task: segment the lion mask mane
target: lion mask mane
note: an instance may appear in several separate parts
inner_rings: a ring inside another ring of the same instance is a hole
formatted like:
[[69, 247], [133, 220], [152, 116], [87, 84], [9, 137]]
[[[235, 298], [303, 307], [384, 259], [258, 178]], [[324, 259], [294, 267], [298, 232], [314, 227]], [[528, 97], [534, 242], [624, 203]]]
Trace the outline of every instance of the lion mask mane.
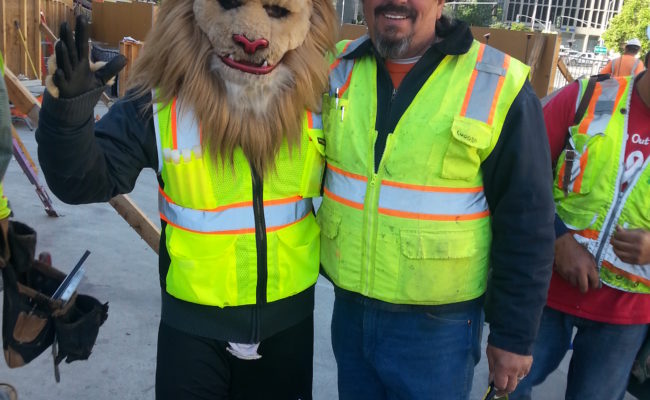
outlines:
[[254, 169], [261, 175], [273, 167], [275, 156], [285, 140], [293, 147], [300, 142], [302, 125], [305, 110], [320, 111], [321, 97], [327, 86], [328, 66], [324, 56], [327, 51], [333, 51], [337, 29], [334, 10], [330, 0], [165, 0], [161, 4], [156, 21], [135, 64], [129, 85], [136, 89], [135, 94], [144, 94], [154, 88], [158, 89], [153, 101], [166, 104], [177, 96], [186, 108], [190, 108], [201, 125], [204, 139], [203, 147], [216, 159], [231, 160], [236, 149], [240, 147]]

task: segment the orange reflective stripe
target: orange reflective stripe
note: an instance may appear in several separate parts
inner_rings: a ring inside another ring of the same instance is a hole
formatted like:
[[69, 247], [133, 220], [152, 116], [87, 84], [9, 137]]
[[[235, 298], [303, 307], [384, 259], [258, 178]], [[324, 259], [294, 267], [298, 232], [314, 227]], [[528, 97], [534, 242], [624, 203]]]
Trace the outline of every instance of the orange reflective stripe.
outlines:
[[[313, 129], [313, 121], [312, 114], [311, 112], [307, 112], [307, 117], [308, 127], [309, 129]], [[310, 139], [311, 141], [311, 138]]]
[[[242, 202], [234, 203], [209, 209], [199, 209], [202, 211], [216, 212], [234, 208], [249, 207], [253, 205], [253, 201], [244, 201]], [[300, 196], [293, 196], [293, 197], [271, 200], [263, 201], [263, 206], [271, 206], [276, 205], [293, 203], [304, 199]], [[158, 189], [159, 193], [171, 204], [176, 204], [165, 192], [159, 185]]]
[[[465, 117], [467, 107], [469, 103], [471, 95], [478, 73], [477, 69], [474, 69], [467, 89], [461, 110], [460, 115]], [[485, 48], [485, 44], [480, 44], [477, 57], [476, 64], [482, 60]]]
[[461, 221], [474, 220], [489, 217], [489, 211], [485, 211], [478, 213], [462, 215], [448, 215], [426, 214], [407, 212], [388, 209], [383, 208], [379, 208], [378, 211], [381, 214], [403, 218], [422, 220], [447, 221]]
[[328, 163], [327, 168], [332, 170], [342, 175], [365, 182], [367, 182], [367, 177], [349, 172], [343, 170], [333, 166], [333, 165], [329, 164]]
[[[621, 96], [622, 98], [623, 94], [627, 88], [627, 82], [625, 78], [617, 78], [618, 82], [619, 80], [619, 84], [618, 91], [616, 97], [615, 104], [620, 104]], [[630, 90], [635, 90], [632, 88], [630, 88]]]
[[583, 229], [585, 230], [577, 231], [570, 231], [578, 235], [587, 239], [596, 240], [597, 240], [600, 234], [600, 231], [591, 229]]
[[580, 158], [580, 171], [574, 183], [573, 190], [576, 194], [580, 192], [581, 185], [584, 175], [584, 173], [586, 166], [588, 158], [588, 147]]
[[[499, 79], [492, 102], [491, 108], [489, 114], [487, 122], [488, 125], [492, 125], [493, 120], [499, 96], [505, 81], [505, 76], [500, 76]], [[502, 67], [507, 71], [509, 66], [510, 60], [510, 56], [505, 55], [504, 60]]]
[[416, 185], [382, 180], [382, 185], [408, 189], [427, 192], [455, 193], [477, 193], [483, 191], [483, 187], [454, 188], [448, 187], [440, 187], [432, 186]]
[[592, 98], [588, 107], [586, 115], [583, 119], [579, 126], [579, 133], [586, 133], [590, 124], [594, 118], [594, 114], [596, 103], [602, 92], [602, 87], [600, 84], [596, 84]]
[[349, 73], [348, 76], [344, 85], [340, 88], [339, 93], [339, 97], [342, 97], [345, 92], [348, 88], [350, 84], [351, 80], [352, 72]]
[[466, 115], [466, 111], [470, 100], [472, 91], [478, 74], [478, 70], [474, 69], [471, 76], [467, 91], [466, 92], [460, 114], [461, 116], [465, 116]]
[[633, 282], [637, 282], [642, 283], [647, 286], [650, 286], [650, 280], [632, 274], [616, 267], [608, 261], [603, 260], [601, 265], [605, 268], [618, 275], [624, 276], [624, 277]]
[[351, 201], [341, 197], [333, 193], [325, 187], [323, 190], [324, 190], [324, 194], [331, 199], [335, 201], [345, 205], [359, 210], [363, 210], [364, 207], [363, 204], [354, 202]]
[[[329, 70], [331, 71], [337, 67], [339, 65], [341, 58], [336, 58], [334, 62], [330, 64]], [[341, 54], [345, 53], [347, 49], [354, 41], [349, 41], [344, 47], [340, 53]]]

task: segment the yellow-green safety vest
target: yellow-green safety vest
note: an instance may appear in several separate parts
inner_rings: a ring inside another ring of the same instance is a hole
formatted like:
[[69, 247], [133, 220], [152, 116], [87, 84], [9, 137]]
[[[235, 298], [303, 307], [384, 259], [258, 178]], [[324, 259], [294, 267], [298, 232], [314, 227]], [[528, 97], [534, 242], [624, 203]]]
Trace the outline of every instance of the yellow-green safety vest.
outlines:
[[[584, 116], [579, 124], [570, 128], [570, 144], [576, 155], [571, 167], [570, 181], [564, 182], [567, 148], [563, 151], [558, 160], [554, 188], [554, 195], [557, 213], [572, 231], [577, 241], [585, 246], [595, 258], [602, 282], [620, 290], [637, 293], [650, 293], [650, 264], [636, 265], [625, 263], [616, 256], [610, 241], [617, 225], [630, 229], [638, 228], [650, 230], [650, 197], [648, 193], [650, 182], [650, 157], [633, 174], [625, 173], [625, 151], [628, 134], [629, 105], [633, 90], [634, 77], [617, 77], [597, 83]], [[580, 80], [580, 98], [584, 95], [588, 80]], [[626, 183], [626, 190], [621, 190], [622, 183]], [[565, 198], [564, 189], [568, 192]]]
[[267, 173], [263, 185], [263, 210], [256, 210], [264, 215], [266, 236], [266, 287], [262, 289], [266, 299], [256, 299], [258, 280], [258, 251], [256, 243], [256, 227], [251, 168], [241, 149], [235, 150], [233, 163], [216, 159], [203, 150], [200, 128], [190, 108], [182, 107], [178, 99], [174, 99], [169, 105], [154, 104], [154, 121], [158, 144], [159, 174], [163, 183], [159, 188], [159, 210], [161, 219], [165, 221], [166, 247], [170, 257], [170, 264], [166, 279], [166, 290], [172, 296], [193, 303], [222, 307], [254, 304], [262, 301], [271, 302], [300, 293], [315, 283], [319, 269], [319, 230], [312, 211], [312, 198], [319, 195], [324, 165], [324, 143], [322, 135], [322, 121], [319, 114], [306, 112], [300, 146], [290, 151], [286, 141], [276, 157], [275, 170]]
[[392, 303], [433, 305], [457, 302], [479, 297], [485, 292], [491, 241], [490, 216], [483, 188], [481, 164], [490, 154], [498, 140], [506, 114], [528, 76], [529, 68], [496, 49], [474, 42], [467, 54], [459, 56], [447, 56], [428, 79], [387, 139], [383, 157], [375, 174], [374, 157], [376, 108], [376, 64], [375, 57], [343, 58], [366, 40], [365, 36], [355, 41], [338, 43], [339, 55], [331, 66], [329, 94], [324, 97], [323, 114], [327, 145], [326, 149], [327, 169], [325, 177], [323, 202], [318, 214], [321, 231], [321, 262], [327, 274], [337, 286], [373, 298]]

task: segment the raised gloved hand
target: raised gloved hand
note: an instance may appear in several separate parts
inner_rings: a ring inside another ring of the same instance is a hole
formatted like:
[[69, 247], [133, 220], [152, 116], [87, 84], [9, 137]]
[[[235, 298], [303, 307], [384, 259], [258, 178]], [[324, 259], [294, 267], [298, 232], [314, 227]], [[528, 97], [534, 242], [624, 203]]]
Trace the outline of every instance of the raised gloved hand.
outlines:
[[107, 63], [94, 69], [89, 60], [89, 46], [88, 42], [89, 36], [87, 18], [80, 14], [76, 19], [75, 33], [74, 38], [67, 23], [63, 22], [60, 27], [60, 37], [55, 46], [56, 68], [52, 76], [52, 81], [58, 91], [58, 97], [55, 89], [49, 91], [54, 97], [67, 98], [73, 98], [106, 85], [126, 64], [126, 58], [122, 55], [117, 56]]

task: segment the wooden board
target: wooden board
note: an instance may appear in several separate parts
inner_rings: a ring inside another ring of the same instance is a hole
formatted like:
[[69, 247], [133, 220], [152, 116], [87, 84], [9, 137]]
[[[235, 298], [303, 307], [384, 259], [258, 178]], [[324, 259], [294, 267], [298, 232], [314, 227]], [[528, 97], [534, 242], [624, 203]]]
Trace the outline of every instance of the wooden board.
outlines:
[[155, 4], [147, 3], [109, 2], [93, 1], [92, 6], [92, 29], [91, 38], [95, 41], [104, 43], [116, 49], [124, 37], [129, 36], [136, 40], [144, 41], [148, 32], [153, 25], [157, 8]]
[[159, 230], [146, 216], [127, 195], [118, 195], [110, 200], [109, 202], [113, 207], [123, 218], [158, 255], [159, 251], [160, 235]]
[[144, 43], [140, 42], [121, 41], [119, 45], [119, 52], [126, 57], [127, 63], [123, 70], [119, 72], [118, 93], [119, 97], [123, 97], [126, 92], [128, 85], [128, 80], [133, 64], [139, 53]]
[[34, 126], [38, 126], [38, 117], [40, 109], [40, 104], [27, 88], [19, 81], [10, 68], [5, 67], [5, 81], [9, 98], [16, 108], [22, 113], [28, 116], [33, 122]]

